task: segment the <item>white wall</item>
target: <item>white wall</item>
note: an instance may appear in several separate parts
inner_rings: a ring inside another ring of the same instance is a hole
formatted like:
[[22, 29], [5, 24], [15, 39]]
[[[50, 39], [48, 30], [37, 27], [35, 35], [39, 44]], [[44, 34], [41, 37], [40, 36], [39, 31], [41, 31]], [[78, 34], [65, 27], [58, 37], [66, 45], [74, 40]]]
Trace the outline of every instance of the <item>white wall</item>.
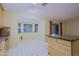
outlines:
[[76, 19], [72, 20], [68, 20], [63, 22], [63, 31], [64, 35], [75, 35], [79, 36], [79, 19]]

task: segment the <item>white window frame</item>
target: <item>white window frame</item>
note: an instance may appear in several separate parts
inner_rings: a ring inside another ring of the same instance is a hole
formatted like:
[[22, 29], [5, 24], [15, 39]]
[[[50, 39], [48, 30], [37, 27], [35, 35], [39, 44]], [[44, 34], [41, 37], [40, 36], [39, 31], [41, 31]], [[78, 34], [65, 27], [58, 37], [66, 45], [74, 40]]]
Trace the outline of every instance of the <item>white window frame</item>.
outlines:
[[[38, 28], [39, 29], [37, 26], [37, 31], [35, 31], [35, 27], [36, 23], [20, 23], [21, 25], [21, 33], [31, 33], [36, 32], [34, 33], [38, 32]], [[24, 31], [24, 24], [30, 25], [28, 24], [32, 25], [32, 31], [29, 31], [29, 29], [26, 31]], [[19, 30], [19, 25], [18, 28]], [[18, 24], [19, 24], [19, 23], [18, 22]], [[38, 25], [39, 27], [39, 24]], [[18, 32], [19, 34], [19, 31]]]

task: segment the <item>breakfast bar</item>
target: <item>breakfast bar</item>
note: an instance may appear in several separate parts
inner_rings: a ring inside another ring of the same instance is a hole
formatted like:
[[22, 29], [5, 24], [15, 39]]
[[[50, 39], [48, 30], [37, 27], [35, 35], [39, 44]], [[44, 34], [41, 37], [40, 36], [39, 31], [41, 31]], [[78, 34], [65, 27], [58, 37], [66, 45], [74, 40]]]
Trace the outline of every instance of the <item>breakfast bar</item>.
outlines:
[[79, 56], [79, 36], [65, 35], [60, 36], [58, 35], [47, 35], [48, 43], [48, 54], [52, 56]]

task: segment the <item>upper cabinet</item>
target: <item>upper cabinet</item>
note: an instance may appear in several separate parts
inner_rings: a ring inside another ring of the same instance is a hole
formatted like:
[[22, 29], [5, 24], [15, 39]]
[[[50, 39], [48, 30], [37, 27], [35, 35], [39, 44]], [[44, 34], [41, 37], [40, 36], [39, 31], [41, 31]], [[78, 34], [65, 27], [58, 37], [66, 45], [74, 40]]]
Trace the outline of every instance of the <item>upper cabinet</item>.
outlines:
[[1, 4], [0, 5], [0, 27], [4, 26], [3, 25], [3, 8]]

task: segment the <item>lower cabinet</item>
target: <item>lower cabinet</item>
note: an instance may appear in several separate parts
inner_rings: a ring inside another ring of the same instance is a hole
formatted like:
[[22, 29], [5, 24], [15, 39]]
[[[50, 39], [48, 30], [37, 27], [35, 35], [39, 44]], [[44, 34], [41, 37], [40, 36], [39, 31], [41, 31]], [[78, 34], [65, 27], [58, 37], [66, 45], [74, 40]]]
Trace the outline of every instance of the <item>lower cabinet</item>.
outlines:
[[0, 43], [0, 55], [3, 55], [5, 51], [5, 41], [4, 41]]
[[51, 56], [70, 56], [77, 55], [75, 56], [79, 55], [79, 40], [73, 41], [68, 41], [60, 39], [49, 37], [48, 40], [48, 54]]
[[9, 47], [9, 40], [5, 41], [2, 41], [0, 44], [0, 56], [3, 56], [7, 54], [8, 53], [6, 53]]

